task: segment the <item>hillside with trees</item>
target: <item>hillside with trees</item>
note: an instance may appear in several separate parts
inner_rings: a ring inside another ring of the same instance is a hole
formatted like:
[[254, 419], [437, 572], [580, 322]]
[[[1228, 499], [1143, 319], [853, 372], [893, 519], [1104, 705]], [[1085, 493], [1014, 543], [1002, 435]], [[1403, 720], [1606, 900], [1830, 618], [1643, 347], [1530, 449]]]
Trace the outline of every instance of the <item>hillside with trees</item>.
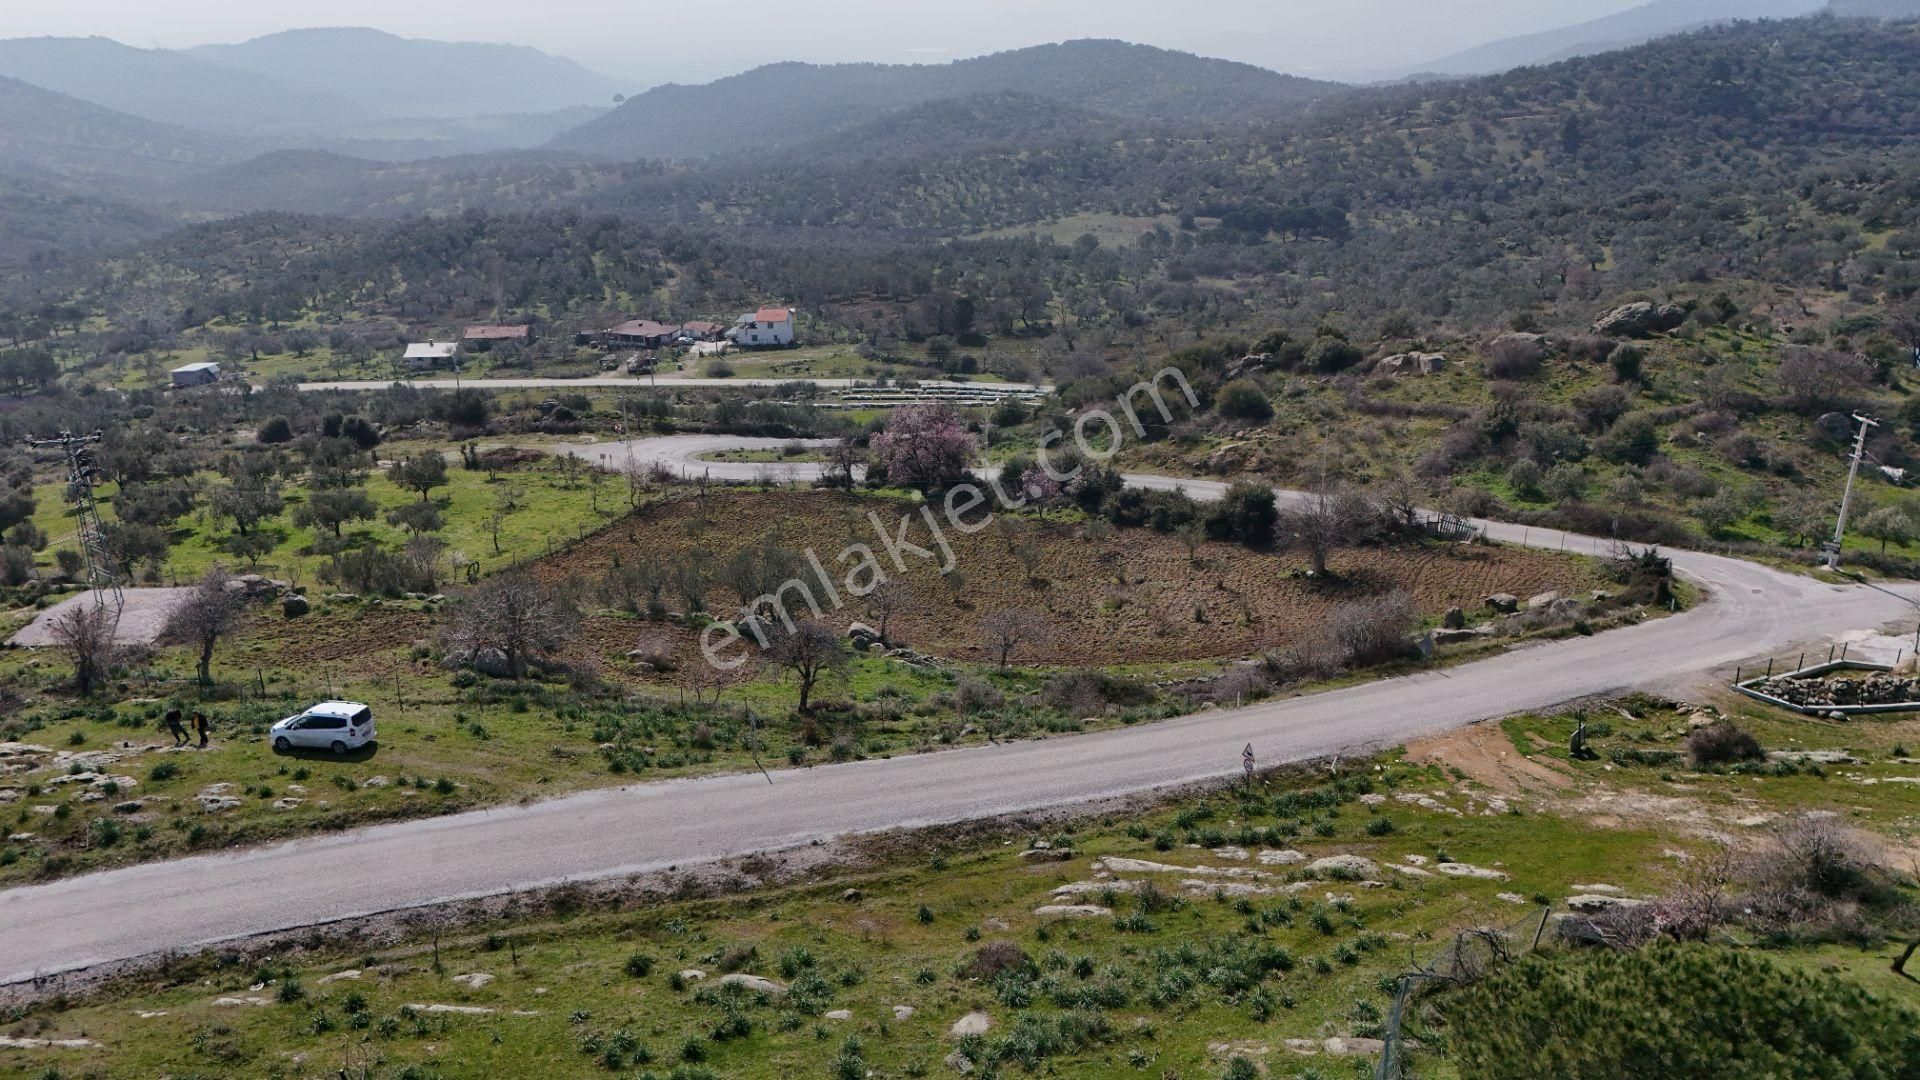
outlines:
[[1009, 51], [941, 65], [913, 65], [776, 63], [700, 86], [669, 84], [632, 97], [610, 113], [552, 140], [552, 148], [616, 159], [754, 156], [824, 138], [897, 110], [939, 99], [1012, 92], [1047, 98], [1062, 105], [1124, 118], [1190, 123], [1292, 114], [1345, 90], [1341, 85], [1283, 75], [1253, 66], [1116, 41], [1084, 40]]

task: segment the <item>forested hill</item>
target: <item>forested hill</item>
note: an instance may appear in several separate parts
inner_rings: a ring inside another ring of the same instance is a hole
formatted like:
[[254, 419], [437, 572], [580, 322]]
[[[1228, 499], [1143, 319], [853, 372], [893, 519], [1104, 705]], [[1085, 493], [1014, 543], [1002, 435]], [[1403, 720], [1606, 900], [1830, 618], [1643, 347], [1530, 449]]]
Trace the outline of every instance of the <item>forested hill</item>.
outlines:
[[0, 77], [0, 173], [31, 176], [117, 190], [187, 173], [237, 156], [241, 149], [228, 140], [182, 128], [145, 120], [10, 78]]
[[704, 85], [666, 85], [636, 96], [609, 113], [556, 138], [550, 146], [619, 160], [751, 155], [813, 141], [878, 118], [891, 111], [937, 99], [1012, 92], [1047, 98], [1066, 106], [1123, 118], [1183, 122], [1235, 120], [1292, 113], [1346, 89], [1339, 85], [1284, 75], [1254, 66], [1117, 41], [1083, 40], [1016, 50], [940, 65], [913, 65], [777, 63]]
[[[1920, 243], [1920, 25], [1815, 18], [1713, 29], [1622, 51], [1457, 83], [1361, 91], [1316, 107], [1316, 116], [1231, 129], [1103, 121], [1038, 97], [1010, 94], [936, 102], [875, 120], [842, 142], [825, 136], [768, 163], [591, 166], [552, 158], [380, 168], [371, 194], [389, 214], [484, 208], [496, 218], [420, 224], [421, 236], [387, 239], [478, 261], [450, 272], [483, 281], [478, 263], [500, 256], [487, 235], [509, 236], [517, 259], [536, 251], [540, 231], [497, 216], [563, 209], [638, 223], [648, 236], [569, 227], [573, 247], [620, 235], [709, 291], [789, 296], [863, 331], [919, 333], [942, 322], [922, 300], [974, 288], [1001, 327], [1077, 326], [1198, 333], [1274, 320], [1367, 319], [1395, 312], [1419, 326], [1487, 327], [1524, 311], [1552, 324], [1577, 325], [1613, 295], [1713, 282], [1722, 290], [1913, 291]], [[349, 210], [354, 184], [369, 184], [366, 162], [288, 157], [268, 160], [305, 209]], [[295, 246], [290, 261], [231, 270], [252, 291], [298, 298], [302, 279], [337, 256], [318, 238]], [[247, 233], [267, 217], [196, 232], [194, 244], [248, 252]], [[65, 287], [61, 276], [43, 273], [10, 288], [35, 295]], [[127, 283], [182, 279], [127, 259]], [[141, 257], [166, 262], [197, 249], [183, 241]], [[938, 272], [920, 245], [930, 235], [957, 241], [937, 249]], [[99, 278], [83, 260], [71, 269], [73, 283]], [[535, 279], [565, 260], [549, 260], [524, 272]], [[527, 287], [551, 302], [553, 283]]]

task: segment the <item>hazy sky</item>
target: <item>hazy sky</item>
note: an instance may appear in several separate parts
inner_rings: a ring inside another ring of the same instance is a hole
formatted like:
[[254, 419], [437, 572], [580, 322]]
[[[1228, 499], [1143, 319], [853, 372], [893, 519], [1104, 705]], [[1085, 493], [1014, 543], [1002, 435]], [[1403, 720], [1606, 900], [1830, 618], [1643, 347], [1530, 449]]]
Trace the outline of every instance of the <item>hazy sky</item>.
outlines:
[[1412, 64], [1487, 40], [1584, 21], [1634, 6], [1644, 0], [1150, 0], [782, 0], [710, 0], [704, 3], [604, 0], [69, 0], [0, 0], [0, 36], [103, 35], [132, 45], [173, 47], [237, 40], [294, 27], [368, 25], [406, 36], [529, 44], [641, 84], [703, 81], [775, 60], [912, 62], [938, 60], [1070, 38], [1114, 37], [1249, 62], [1300, 74], [1340, 74]]

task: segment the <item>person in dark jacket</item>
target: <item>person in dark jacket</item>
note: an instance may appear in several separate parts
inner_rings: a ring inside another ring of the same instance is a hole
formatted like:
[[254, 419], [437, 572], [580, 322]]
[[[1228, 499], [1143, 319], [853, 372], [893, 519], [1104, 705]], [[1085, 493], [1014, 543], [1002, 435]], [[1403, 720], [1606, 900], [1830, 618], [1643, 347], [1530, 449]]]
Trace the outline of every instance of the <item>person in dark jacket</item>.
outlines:
[[205, 712], [196, 710], [192, 715], [191, 722], [192, 729], [198, 738], [198, 748], [205, 749], [208, 745], [210, 724]]
[[176, 748], [186, 745], [189, 740], [188, 734], [182, 723], [182, 712], [177, 706], [168, 710], [164, 716], [163, 725], [166, 731], [174, 737]]

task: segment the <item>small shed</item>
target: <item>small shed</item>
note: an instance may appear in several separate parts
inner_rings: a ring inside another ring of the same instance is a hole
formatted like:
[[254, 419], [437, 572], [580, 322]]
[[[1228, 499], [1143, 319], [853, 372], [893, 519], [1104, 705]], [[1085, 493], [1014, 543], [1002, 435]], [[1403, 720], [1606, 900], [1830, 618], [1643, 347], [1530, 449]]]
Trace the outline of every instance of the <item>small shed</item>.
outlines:
[[178, 367], [170, 371], [171, 385], [176, 388], [184, 388], [212, 384], [220, 379], [220, 365], [216, 362], [199, 362]]
[[532, 326], [527, 325], [476, 325], [466, 327], [463, 332], [463, 341], [470, 344], [478, 351], [487, 351], [496, 343], [510, 343], [520, 345], [532, 344], [533, 338]]
[[422, 343], [412, 343], [407, 346], [403, 358], [404, 366], [411, 371], [422, 371], [454, 366], [458, 356], [459, 344], [454, 342], [429, 341]]

